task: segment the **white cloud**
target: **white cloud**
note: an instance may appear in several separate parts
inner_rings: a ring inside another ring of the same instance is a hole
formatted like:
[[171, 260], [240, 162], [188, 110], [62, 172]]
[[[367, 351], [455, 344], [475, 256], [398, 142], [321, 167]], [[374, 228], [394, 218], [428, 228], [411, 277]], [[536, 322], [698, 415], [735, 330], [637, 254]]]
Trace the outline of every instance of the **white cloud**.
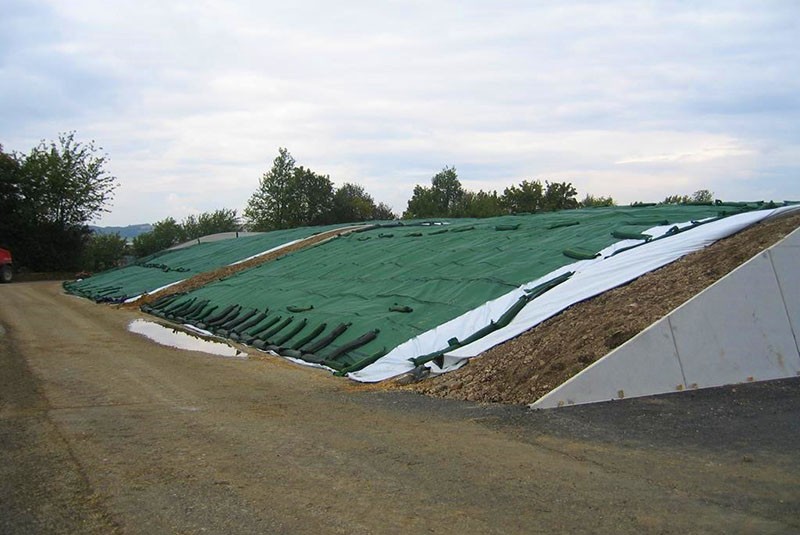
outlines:
[[102, 219], [109, 224], [143, 222], [225, 206], [241, 209], [280, 146], [288, 147], [300, 164], [329, 175], [336, 183], [359, 182], [377, 198], [402, 211], [415, 183], [425, 183], [445, 165], [455, 165], [467, 187], [499, 190], [526, 177], [572, 181], [582, 193], [609, 194], [621, 200], [657, 200], [667, 194], [712, 187], [718, 194], [757, 199], [779, 189], [782, 197], [799, 198], [800, 122], [800, 41], [796, 25], [800, 8], [792, 2], [762, 2], [684, 4], [500, 2], [291, 2], [53, 2], [37, 4], [10, 2], [0, 26], [0, 138], [6, 150], [26, 150], [40, 138], [76, 128], [80, 138], [93, 138], [106, 148], [121, 185], [112, 212]]

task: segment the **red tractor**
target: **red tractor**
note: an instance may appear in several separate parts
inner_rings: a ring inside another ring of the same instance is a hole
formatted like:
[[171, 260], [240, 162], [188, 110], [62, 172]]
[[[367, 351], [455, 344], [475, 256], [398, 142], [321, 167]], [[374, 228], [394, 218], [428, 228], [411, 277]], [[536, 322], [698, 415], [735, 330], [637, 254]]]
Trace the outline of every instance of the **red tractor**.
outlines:
[[12, 267], [12, 257], [10, 251], [0, 248], [0, 282], [6, 283], [11, 281], [13, 276]]

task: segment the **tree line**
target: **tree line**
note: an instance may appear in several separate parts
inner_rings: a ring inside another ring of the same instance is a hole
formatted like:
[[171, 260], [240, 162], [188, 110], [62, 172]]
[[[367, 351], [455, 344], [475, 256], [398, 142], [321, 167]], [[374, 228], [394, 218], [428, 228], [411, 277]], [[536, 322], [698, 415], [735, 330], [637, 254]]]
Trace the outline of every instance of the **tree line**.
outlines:
[[[385, 202], [378, 202], [359, 184], [348, 182], [336, 188], [329, 177], [298, 164], [286, 148], [280, 148], [269, 170], [263, 173], [240, 218], [236, 210], [225, 208], [187, 217], [179, 222], [170, 217], [155, 223], [151, 231], [137, 236], [131, 245], [118, 234], [94, 234], [87, 224], [106, 211], [117, 186], [117, 179], [106, 171], [107, 157], [94, 142], [83, 143], [75, 139], [75, 131], [58, 135], [57, 141], [41, 142], [27, 153], [6, 153], [0, 144], [0, 247], [11, 249], [17, 265], [33, 271], [99, 271], [118, 265], [122, 257], [128, 255], [141, 257], [208, 234], [246, 230], [263, 231], [307, 226], [394, 219], [398, 217]], [[586, 195], [579, 201], [577, 189], [569, 182], [524, 180], [501, 191], [469, 191], [461, 185], [455, 167], [446, 167], [432, 177], [429, 186], [416, 185], [401, 217], [405, 219], [448, 217], [491, 217], [505, 214], [542, 212], [578, 208], [616, 205], [613, 197]], [[709, 190], [700, 190], [690, 195], [670, 195], [663, 203], [710, 202], [714, 196]]]
[[93, 142], [85, 143], [76, 140], [74, 132], [59, 134], [57, 141], [41, 142], [26, 154], [4, 152], [0, 145], [0, 247], [11, 249], [16, 267], [22, 266], [34, 271], [73, 271], [81, 269], [87, 261], [88, 247], [92, 234], [87, 223], [101, 213], [107, 211], [106, 206], [110, 201], [117, 186], [116, 178], [105, 170], [107, 158]]

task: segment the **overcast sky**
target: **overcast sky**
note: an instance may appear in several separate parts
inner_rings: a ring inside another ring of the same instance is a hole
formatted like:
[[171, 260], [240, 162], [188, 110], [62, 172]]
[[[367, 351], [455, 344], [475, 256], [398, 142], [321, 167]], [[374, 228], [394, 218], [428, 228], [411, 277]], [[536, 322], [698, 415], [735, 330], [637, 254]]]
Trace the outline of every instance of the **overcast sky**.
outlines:
[[334, 183], [357, 182], [375, 197], [402, 213], [415, 184], [426, 184], [445, 165], [456, 167], [462, 184], [469, 189], [501, 190], [524, 179], [570, 181], [583, 194], [611, 195], [620, 203], [661, 200], [669, 194], [708, 188], [725, 200], [800, 199], [800, 1], [603, 2], [499, 1], [422, 2], [340, 1], [33, 1], [3, 0], [0, 21], [0, 142], [6, 151], [26, 152], [41, 139], [55, 139], [59, 132], [76, 130], [78, 140], [96, 140], [110, 158], [108, 169], [120, 183], [111, 211], [96, 222], [107, 226], [143, 223], [221, 208], [242, 209], [280, 148], [287, 147], [299, 164], [330, 176]]

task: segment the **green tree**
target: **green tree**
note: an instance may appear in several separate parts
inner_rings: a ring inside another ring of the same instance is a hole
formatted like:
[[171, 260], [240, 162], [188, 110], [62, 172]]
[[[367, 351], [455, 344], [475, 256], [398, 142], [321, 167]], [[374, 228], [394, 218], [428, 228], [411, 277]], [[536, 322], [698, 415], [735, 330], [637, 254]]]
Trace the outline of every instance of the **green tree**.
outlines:
[[437, 205], [434, 193], [431, 188], [419, 185], [415, 185], [412, 196], [407, 203], [407, 207], [402, 217], [405, 219], [414, 219], [436, 217], [440, 217], [439, 209]]
[[57, 142], [41, 142], [27, 154], [2, 155], [0, 163], [0, 204], [2, 208], [2, 240], [14, 251], [16, 264], [35, 271], [60, 271], [79, 269], [82, 253], [91, 233], [86, 224], [106, 210], [117, 186], [116, 178], [105, 170], [107, 158], [93, 142], [86, 144], [75, 140], [75, 132], [59, 134]]
[[544, 192], [544, 188], [541, 182], [537, 180], [533, 181], [523, 180], [518, 186], [512, 186], [505, 189], [500, 200], [502, 206], [510, 213], [526, 213], [535, 212], [541, 210], [543, 206]]
[[461, 200], [453, 215], [456, 217], [467, 217], [482, 218], [498, 216], [504, 214], [504, 209], [501, 203], [501, 200], [496, 191], [488, 192], [480, 190], [477, 192], [465, 191], [461, 198]]
[[373, 219], [377, 208], [372, 197], [365, 190], [362, 186], [351, 183], [346, 183], [337, 189], [333, 196], [332, 222], [340, 223], [366, 221]]
[[170, 217], [154, 223], [153, 228], [150, 232], [144, 233], [134, 238], [133, 243], [133, 252], [138, 257], [144, 257], [186, 241], [186, 237], [182, 226], [176, 222], [174, 218]]
[[398, 219], [396, 215], [388, 205], [382, 202], [377, 205], [373, 211], [372, 219], [378, 221], [387, 220], [391, 220]]
[[603, 207], [616, 206], [616, 203], [611, 196], [606, 197], [587, 194], [580, 202], [580, 207]]
[[301, 166], [295, 168], [290, 187], [292, 193], [288, 219], [291, 226], [318, 225], [329, 223], [331, 216], [331, 212], [334, 202], [334, 188], [329, 176], [318, 174]]
[[578, 207], [578, 202], [576, 198], [577, 191], [572, 184], [567, 182], [555, 183], [546, 182], [546, 186], [542, 203], [542, 211], [553, 211], [567, 209], [573, 209]]
[[75, 131], [59, 135], [58, 142], [47, 143], [43, 141], [22, 160], [20, 190], [26, 202], [30, 204], [33, 211], [38, 220], [57, 224], [65, 228], [74, 225], [85, 225], [103, 212], [107, 212], [106, 205], [113, 199], [113, 193], [117, 186], [116, 177], [107, 173], [104, 168], [107, 162], [107, 156], [96, 154], [100, 149], [92, 142], [85, 144], [75, 140]]
[[82, 264], [82, 268], [88, 271], [95, 272], [107, 270], [118, 266], [127, 250], [127, 241], [117, 233], [109, 234], [101, 234], [93, 233], [90, 238], [86, 247]]
[[292, 185], [295, 167], [295, 161], [286, 148], [279, 148], [279, 155], [274, 159], [272, 168], [260, 178], [258, 189], [252, 195], [244, 212], [245, 219], [250, 230], [261, 231], [276, 229], [290, 228], [292, 222], [291, 213], [294, 193], [292, 189]]
[[692, 195], [679, 195], [679, 194], [667, 196], [661, 204], [689, 204], [693, 203], [698, 204], [707, 204], [713, 202], [713, 192], [707, 189], [696, 190]]
[[5, 153], [1, 144], [0, 147], [0, 247], [13, 249], [14, 240], [21, 222], [21, 209], [22, 199], [19, 189], [19, 177], [20, 165], [18, 160], [13, 155]]
[[212, 234], [227, 232], [233, 232], [239, 230], [240, 225], [237, 217], [236, 210], [224, 208], [209, 212], [202, 213], [197, 216], [191, 215], [186, 217], [181, 223], [183, 234], [186, 240], [190, 240]]
[[463, 198], [466, 193], [458, 179], [455, 167], [445, 167], [431, 178], [431, 187], [415, 186], [412, 197], [408, 202], [406, 211], [402, 214], [404, 218], [453, 217], [463, 205]]
[[465, 194], [463, 187], [458, 179], [455, 167], [444, 167], [443, 170], [436, 174], [431, 181], [431, 189], [438, 212], [443, 216], [447, 216], [453, 213]]
[[691, 197], [691, 202], [705, 204], [714, 202], [714, 196], [713, 192], [707, 189], [702, 189], [694, 192]]

